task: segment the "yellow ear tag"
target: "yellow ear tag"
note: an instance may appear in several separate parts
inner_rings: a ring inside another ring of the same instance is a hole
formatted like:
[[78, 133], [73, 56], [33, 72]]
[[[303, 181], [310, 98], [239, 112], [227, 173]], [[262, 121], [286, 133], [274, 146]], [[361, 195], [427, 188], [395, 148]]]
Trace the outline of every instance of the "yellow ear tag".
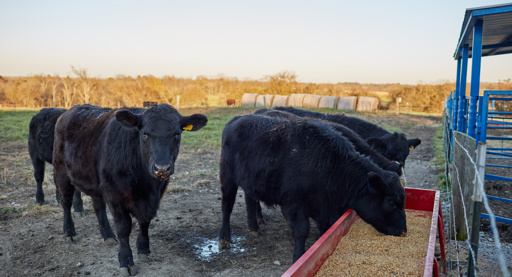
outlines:
[[181, 129], [186, 130], [190, 131], [193, 127], [193, 125], [189, 125], [185, 126]]
[[414, 150], [416, 148], [414, 146], [410, 146], [409, 150]]

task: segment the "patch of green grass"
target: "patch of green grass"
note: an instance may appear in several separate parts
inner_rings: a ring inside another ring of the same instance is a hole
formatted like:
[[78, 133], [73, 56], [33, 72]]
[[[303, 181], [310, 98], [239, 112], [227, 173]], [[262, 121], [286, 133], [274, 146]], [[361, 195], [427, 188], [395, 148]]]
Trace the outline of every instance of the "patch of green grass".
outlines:
[[29, 123], [31, 119], [38, 111], [0, 111], [0, 140], [5, 140], [10, 141], [26, 139], [28, 138], [29, 127]]
[[199, 148], [216, 149], [220, 149], [221, 145], [221, 138], [224, 127], [228, 121], [234, 117], [234, 115], [217, 115], [207, 114], [208, 122], [206, 126], [201, 129], [197, 131], [191, 132], [186, 132], [186, 131], [182, 133], [182, 145], [188, 148], [198, 149]]
[[6, 214], [11, 213], [16, 213], [20, 212], [20, 210], [14, 207], [5, 207], [1, 209], [2, 213]]
[[435, 158], [434, 160], [435, 164], [433, 164], [437, 167], [442, 167], [444, 164], [444, 147], [443, 130], [443, 126], [438, 126], [435, 131], [435, 133], [432, 139], [434, 146]]
[[382, 124], [380, 125], [378, 125], [386, 130], [386, 131], [391, 132], [403, 133], [402, 129], [399, 127], [390, 125]]
[[[432, 139], [434, 151], [434, 158], [431, 163], [438, 169], [444, 168], [445, 159], [444, 154], [444, 146], [443, 129], [443, 125], [436, 127], [435, 133]], [[442, 190], [446, 190], [448, 184], [443, 170], [438, 176], [437, 188]]]

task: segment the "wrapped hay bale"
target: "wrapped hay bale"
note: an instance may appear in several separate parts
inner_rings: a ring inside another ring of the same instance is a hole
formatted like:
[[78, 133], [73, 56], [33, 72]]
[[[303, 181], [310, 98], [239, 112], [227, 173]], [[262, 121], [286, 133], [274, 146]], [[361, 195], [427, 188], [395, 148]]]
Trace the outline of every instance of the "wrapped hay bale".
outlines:
[[337, 107], [338, 110], [344, 110], [355, 111], [357, 106], [357, 97], [355, 96], [350, 96], [348, 97], [343, 97], [339, 98], [338, 104]]
[[272, 104], [271, 106], [275, 107], [279, 106], [284, 107], [288, 105], [288, 102], [289, 96], [283, 95], [275, 95], [273, 99]]
[[298, 108], [302, 108], [303, 106], [303, 101], [306, 94], [291, 94], [289, 97], [288, 104], [287, 106], [295, 107]]
[[357, 111], [371, 111], [369, 112], [377, 111], [378, 106], [379, 102], [377, 98], [373, 97], [360, 96], [358, 100], [357, 109]]
[[252, 93], [246, 93], [242, 96], [241, 105], [243, 107], [255, 107], [256, 97], [257, 99], [258, 94]]
[[336, 109], [338, 104], [339, 98], [338, 96], [322, 96], [319, 102], [318, 107], [319, 108], [327, 108]]
[[318, 108], [318, 105], [321, 98], [321, 96], [317, 95], [306, 94], [304, 97], [302, 105], [303, 108]]
[[272, 102], [274, 98], [274, 95], [258, 95], [256, 99], [255, 106], [258, 107], [268, 107], [272, 106]]

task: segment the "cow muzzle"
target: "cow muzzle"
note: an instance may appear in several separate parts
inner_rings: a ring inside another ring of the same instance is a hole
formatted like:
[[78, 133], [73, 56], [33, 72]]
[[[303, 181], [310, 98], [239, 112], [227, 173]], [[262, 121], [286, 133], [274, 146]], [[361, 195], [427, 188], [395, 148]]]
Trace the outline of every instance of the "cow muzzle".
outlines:
[[157, 164], [156, 162], [153, 166], [153, 175], [157, 178], [162, 179], [166, 179], [170, 177], [170, 175], [174, 173], [173, 166], [170, 164]]

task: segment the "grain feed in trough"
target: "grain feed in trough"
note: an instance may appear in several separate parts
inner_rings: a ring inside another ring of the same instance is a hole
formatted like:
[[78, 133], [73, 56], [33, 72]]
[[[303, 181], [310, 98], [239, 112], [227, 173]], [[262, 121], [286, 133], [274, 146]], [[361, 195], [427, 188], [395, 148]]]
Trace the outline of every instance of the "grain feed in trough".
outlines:
[[[434, 190], [405, 188], [406, 202], [405, 209], [430, 215], [431, 221], [428, 225], [428, 244], [419, 246], [427, 250], [425, 256], [419, 262], [425, 267], [422, 271], [422, 276], [439, 276], [439, 265], [435, 256], [435, 252], [437, 236], [439, 235], [439, 244], [441, 255], [441, 265], [446, 263], [445, 251], [444, 246], [445, 242], [444, 229], [440, 198], [440, 191]], [[343, 244], [345, 238], [351, 227], [359, 218], [356, 212], [352, 210], [348, 210], [329, 230], [324, 233], [319, 240], [281, 276], [304, 276], [308, 277], [315, 276], [325, 262], [333, 253], [339, 244]], [[364, 250], [365, 244], [361, 242], [361, 249], [357, 250]], [[405, 245], [400, 245], [400, 249], [404, 249]], [[367, 276], [372, 276], [369, 271]], [[391, 266], [400, 266], [394, 264]], [[443, 269], [446, 271], [446, 265]]]

